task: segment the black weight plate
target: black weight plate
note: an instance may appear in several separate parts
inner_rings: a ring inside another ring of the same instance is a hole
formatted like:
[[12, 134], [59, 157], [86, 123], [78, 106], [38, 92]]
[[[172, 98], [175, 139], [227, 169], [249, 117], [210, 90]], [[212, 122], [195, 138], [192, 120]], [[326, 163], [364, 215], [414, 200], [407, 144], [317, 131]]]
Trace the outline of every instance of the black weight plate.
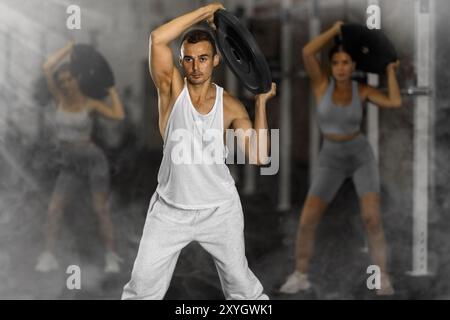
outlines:
[[81, 91], [88, 96], [97, 99], [104, 99], [108, 94], [107, 89], [115, 85], [114, 76], [111, 68], [105, 58], [90, 45], [80, 44], [74, 46], [71, 56], [71, 62], [72, 68], [76, 76], [79, 76], [79, 82]]
[[396, 50], [391, 42], [384, 33], [383, 31], [375, 29], [368, 29], [365, 25], [351, 24], [344, 24], [341, 28], [343, 45], [344, 45], [352, 56], [356, 63], [356, 68], [361, 71], [381, 74], [385, 73], [387, 65], [392, 62], [395, 62], [398, 58]]
[[232, 14], [224, 10], [218, 10], [215, 14], [214, 21], [216, 28], [215, 34], [218, 48], [222, 56], [226, 63], [237, 77], [249, 91], [255, 94], [267, 93], [271, 88], [272, 78], [270, 70], [266, 60], [255, 40], [251, 33], [240, 23], [239, 19]]

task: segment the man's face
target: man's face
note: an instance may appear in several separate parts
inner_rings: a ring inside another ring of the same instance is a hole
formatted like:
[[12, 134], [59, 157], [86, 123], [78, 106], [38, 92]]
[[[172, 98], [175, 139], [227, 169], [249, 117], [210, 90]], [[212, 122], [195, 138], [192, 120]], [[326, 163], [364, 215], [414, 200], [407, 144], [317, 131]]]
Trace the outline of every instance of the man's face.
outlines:
[[193, 44], [185, 41], [181, 48], [181, 64], [183, 67], [188, 82], [192, 84], [201, 84], [207, 81], [211, 78], [214, 69], [219, 63], [219, 55], [213, 55], [214, 53], [211, 43], [207, 41], [203, 41]]

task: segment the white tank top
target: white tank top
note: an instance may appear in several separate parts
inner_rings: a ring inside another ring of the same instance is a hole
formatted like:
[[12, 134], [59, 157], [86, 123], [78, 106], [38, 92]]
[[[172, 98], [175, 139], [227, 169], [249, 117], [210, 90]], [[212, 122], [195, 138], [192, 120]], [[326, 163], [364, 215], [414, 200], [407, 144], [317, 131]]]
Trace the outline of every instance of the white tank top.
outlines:
[[93, 120], [90, 114], [90, 110], [86, 108], [81, 111], [77, 112], [67, 112], [61, 107], [57, 109], [55, 116], [55, 121], [57, 132], [57, 137], [59, 141], [66, 142], [71, 142], [90, 141], [93, 128]]
[[226, 155], [226, 149], [223, 139], [224, 130], [223, 121], [223, 88], [216, 85], [216, 98], [215, 103], [210, 112], [205, 115], [199, 113], [193, 106], [186, 83], [177, 99], [170, 114], [164, 135], [163, 157], [159, 171], [157, 192], [165, 201], [174, 206], [185, 209], [200, 209], [216, 207], [232, 199], [235, 189], [235, 183], [225, 163]]

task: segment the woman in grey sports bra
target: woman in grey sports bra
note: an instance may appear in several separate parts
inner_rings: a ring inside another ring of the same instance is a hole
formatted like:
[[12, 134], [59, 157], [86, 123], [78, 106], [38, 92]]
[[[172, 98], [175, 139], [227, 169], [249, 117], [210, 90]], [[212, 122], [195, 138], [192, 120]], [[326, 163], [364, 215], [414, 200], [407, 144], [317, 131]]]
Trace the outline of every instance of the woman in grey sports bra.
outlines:
[[114, 229], [108, 209], [109, 175], [108, 162], [103, 152], [91, 140], [92, 122], [91, 113], [95, 112], [110, 119], [121, 120], [125, 117], [122, 104], [115, 88], [109, 88], [110, 106], [98, 100], [92, 99], [83, 94], [79, 87], [78, 80], [73, 74], [69, 63], [62, 64], [55, 72], [56, 67], [73, 49], [73, 43], [70, 43], [49, 57], [43, 67], [49, 89], [57, 106], [55, 115], [56, 133], [60, 148], [61, 158], [61, 167], [50, 202], [45, 229], [45, 251], [39, 256], [35, 270], [45, 272], [58, 269], [59, 265], [54, 254], [58, 223], [68, 202], [75, 191], [75, 187], [81, 182], [79, 178], [86, 176], [89, 181], [93, 207], [98, 217], [102, 238], [106, 247], [105, 262], [105, 272], [118, 272], [120, 259], [116, 253], [114, 246]]
[[362, 218], [368, 235], [371, 256], [374, 264], [380, 267], [381, 275], [381, 288], [376, 292], [380, 295], [390, 295], [394, 293], [387, 270], [386, 246], [380, 213], [378, 166], [370, 146], [360, 129], [363, 114], [362, 103], [368, 100], [380, 107], [389, 108], [400, 108], [402, 103], [395, 72], [399, 61], [387, 65], [388, 95], [384, 94], [375, 88], [352, 81], [352, 74], [355, 68], [355, 63], [342, 45], [337, 45], [331, 49], [329, 56], [331, 67], [331, 78], [324, 73], [316, 55], [327, 43], [340, 33], [342, 22], [336, 22], [332, 27], [308, 43], [303, 49], [303, 57], [306, 69], [311, 80], [313, 90], [317, 104], [317, 120], [324, 139], [312, 183], [301, 214], [296, 243], [296, 269], [287, 279], [280, 289], [280, 292], [290, 294], [309, 289], [311, 285], [308, 278], [309, 261], [312, 255], [316, 228], [324, 212], [345, 179], [349, 177], [353, 179], [360, 202]]

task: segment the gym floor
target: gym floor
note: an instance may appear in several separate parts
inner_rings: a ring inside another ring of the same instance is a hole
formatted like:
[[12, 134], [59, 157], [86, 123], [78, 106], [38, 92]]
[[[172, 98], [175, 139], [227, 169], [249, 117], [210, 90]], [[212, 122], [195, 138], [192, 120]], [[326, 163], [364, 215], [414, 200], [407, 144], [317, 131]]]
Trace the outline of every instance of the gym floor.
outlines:
[[[118, 170], [113, 176], [113, 187], [111, 199], [111, 213], [116, 229], [118, 252], [124, 260], [121, 273], [116, 275], [108, 275], [103, 272], [103, 257], [104, 251], [99, 235], [98, 224], [90, 206], [89, 195], [81, 190], [77, 200], [73, 201], [67, 210], [60, 228], [57, 254], [61, 267], [58, 271], [42, 274], [34, 271], [34, 266], [43, 244], [41, 229], [45, 220], [46, 209], [41, 196], [35, 193], [26, 194], [27, 200], [14, 214], [9, 222], [0, 224], [2, 239], [2, 248], [0, 258], [0, 299], [119, 299], [123, 286], [129, 279], [140, 238], [149, 199], [156, 186], [156, 177], [160, 154], [138, 152], [132, 166], [127, 162], [113, 162]], [[353, 186], [349, 181], [345, 183], [324, 217], [318, 229], [316, 247], [311, 266], [311, 279], [314, 285], [310, 291], [293, 295], [282, 295], [277, 293], [277, 289], [288, 274], [292, 272], [295, 234], [302, 203], [307, 191], [307, 168], [300, 164], [295, 167], [293, 195], [294, 204], [291, 210], [282, 213], [276, 210], [276, 192], [271, 186], [276, 185], [273, 177], [260, 177], [258, 193], [250, 196], [241, 195], [246, 224], [245, 233], [247, 256], [251, 268], [264, 285], [266, 291], [272, 299], [380, 299], [366, 287], [367, 274], [366, 269], [371, 263], [365, 248], [364, 234], [359, 214], [358, 202]], [[448, 228], [441, 223], [436, 227], [432, 227], [430, 248], [439, 248], [440, 252], [430, 251], [430, 267], [436, 271], [432, 276], [419, 278], [409, 276], [407, 272], [411, 265], [410, 238], [411, 222], [395, 223], [395, 211], [389, 210], [390, 200], [383, 197], [383, 219], [389, 247], [390, 265], [396, 295], [388, 299], [445, 299], [450, 297], [446, 272], [449, 262], [437, 259], [448, 255], [448, 250], [443, 243], [433, 243], [433, 237], [439, 238], [440, 231]], [[223, 299], [220, 283], [212, 258], [195, 243], [182, 250], [166, 299]], [[66, 286], [66, 268], [70, 265], [79, 265], [81, 270], [81, 290], [68, 290]], [[51, 180], [47, 184], [51, 191]]]

